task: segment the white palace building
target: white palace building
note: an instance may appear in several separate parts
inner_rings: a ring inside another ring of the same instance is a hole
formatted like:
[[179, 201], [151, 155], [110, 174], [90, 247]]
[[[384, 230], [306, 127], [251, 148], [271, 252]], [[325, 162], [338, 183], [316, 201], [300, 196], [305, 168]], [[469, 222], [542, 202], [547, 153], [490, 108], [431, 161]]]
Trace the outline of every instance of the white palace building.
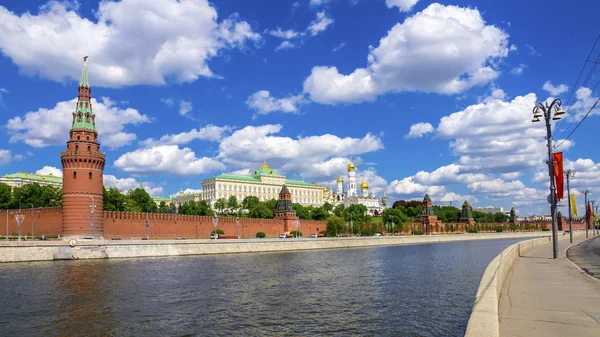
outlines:
[[306, 206], [310, 205], [315, 206], [320, 206], [324, 204], [324, 187], [312, 182], [308, 182], [288, 179], [269, 167], [265, 161], [263, 165], [251, 175], [223, 174], [206, 179], [202, 181], [202, 199], [210, 202], [213, 207], [216, 200], [222, 198], [228, 199], [231, 196], [235, 196], [240, 203], [246, 196], [256, 196], [259, 200], [264, 201], [278, 198], [281, 187], [286, 184], [292, 196], [293, 202]]

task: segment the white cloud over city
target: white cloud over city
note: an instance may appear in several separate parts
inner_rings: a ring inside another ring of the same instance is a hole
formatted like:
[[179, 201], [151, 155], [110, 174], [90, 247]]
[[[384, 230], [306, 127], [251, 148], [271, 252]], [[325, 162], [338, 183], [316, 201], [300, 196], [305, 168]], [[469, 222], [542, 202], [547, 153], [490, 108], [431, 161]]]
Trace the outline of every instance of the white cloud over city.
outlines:
[[217, 9], [206, 0], [186, 1], [154, 0], [125, 0], [117, 2], [101, 1], [95, 12], [96, 21], [91, 21], [79, 15], [77, 3], [52, 1], [41, 7], [38, 14], [27, 12], [19, 15], [0, 5], [0, 28], [4, 33], [0, 35], [0, 50], [16, 64], [23, 73], [62, 82], [68, 79], [79, 80], [83, 55], [90, 55], [88, 66], [90, 76], [96, 86], [115, 87], [143, 84], [164, 84], [168, 82], [191, 82], [201, 77], [216, 77], [208, 65], [210, 59], [220, 56], [226, 50], [245, 47], [261, 38], [246, 21], [241, 20], [236, 13], [225, 19], [218, 20]]

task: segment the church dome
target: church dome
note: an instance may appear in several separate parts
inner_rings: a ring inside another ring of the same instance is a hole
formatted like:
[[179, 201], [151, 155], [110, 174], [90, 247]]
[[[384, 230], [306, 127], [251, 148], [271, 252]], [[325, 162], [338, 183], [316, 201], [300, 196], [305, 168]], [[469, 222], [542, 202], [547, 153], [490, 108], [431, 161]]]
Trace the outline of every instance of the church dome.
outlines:
[[363, 180], [363, 181], [360, 186], [360, 188], [361, 190], [366, 189], [368, 189], [368, 186], [367, 182]]
[[340, 176], [337, 180], [338, 183], [343, 182], [343, 178], [341, 177]]
[[260, 168], [260, 170], [270, 170], [270, 168], [267, 164], [265, 159], [263, 164]]
[[355, 169], [355, 167], [352, 161], [350, 159], [350, 163], [348, 165], [348, 171], [354, 171]]

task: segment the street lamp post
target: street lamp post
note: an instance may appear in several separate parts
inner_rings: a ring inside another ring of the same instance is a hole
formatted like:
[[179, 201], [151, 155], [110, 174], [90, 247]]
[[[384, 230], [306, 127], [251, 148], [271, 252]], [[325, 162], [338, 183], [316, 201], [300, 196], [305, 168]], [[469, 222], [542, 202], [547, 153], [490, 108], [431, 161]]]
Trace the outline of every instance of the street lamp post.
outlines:
[[566, 178], [567, 186], [568, 205], [569, 219], [569, 225], [570, 243], [573, 243], [572, 222], [572, 211], [571, 206], [570, 191], [569, 178], [574, 176], [575, 174], [575, 170], [569, 168], [565, 174], [567, 179]]
[[149, 240], [149, 229], [148, 212], [148, 206], [146, 206], [146, 211], [145, 222], [146, 236], [146, 240]]
[[95, 203], [94, 202], [94, 197], [90, 195], [89, 197], [90, 197], [92, 201], [92, 205], [88, 206], [90, 207], [91, 215], [91, 223], [92, 235], [92, 239], [93, 241], [95, 237], [94, 228], [94, 215], [96, 207]]
[[[18, 241], [22, 240], [21, 239], [21, 231], [20, 233], [21, 224], [22, 220], [18, 220], [20, 221], [17, 221], [18, 225]], [[19, 206], [18, 213], [19, 219], [23, 219], [21, 217], [21, 205], [22, 195], [19, 200]]]
[[236, 222], [238, 233], [237, 237], [238, 237], [239, 240], [240, 238], [240, 218], [238, 217], [236, 217]]
[[[552, 152], [552, 132], [550, 120], [559, 120], [566, 112], [561, 108], [562, 102], [560, 99], [554, 99], [550, 104], [538, 102], [533, 109], [533, 117], [532, 122], [540, 122], [540, 117], [544, 117], [546, 123], [548, 158], [548, 164], [550, 183], [550, 199], [552, 223], [553, 249], [553, 258], [558, 259], [558, 227], [556, 209], [557, 211], [556, 189], [554, 175], [554, 166]], [[551, 119], [552, 112], [553, 114]]]
[[31, 209], [32, 223], [31, 240], [34, 241], [34, 211], [33, 204], [31, 204]]
[[214, 214], [213, 217], [214, 233], [213, 231], [214, 235], [214, 239], [216, 240], [218, 236], [216, 232], [217, 222], [218, 224], [218, 218], [216, 214]]

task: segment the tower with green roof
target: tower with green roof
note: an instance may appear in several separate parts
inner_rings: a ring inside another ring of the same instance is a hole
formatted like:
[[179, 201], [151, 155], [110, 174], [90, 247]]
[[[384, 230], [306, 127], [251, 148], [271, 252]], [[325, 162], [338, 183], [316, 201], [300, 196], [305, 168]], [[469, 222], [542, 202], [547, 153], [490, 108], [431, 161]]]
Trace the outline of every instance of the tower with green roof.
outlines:
[[474, 221], [472, 206], [467, 202], [469, 201], [465, 200], [462, 206], [460, 219], [459, 220], [460, 223], [465, 223], [470, 225], [475, 224], [475, 219]]
[[78, 99], [72, 117], [72, 122], [66, 151], [61, 152], [61, 160], [63, 171], [63, 207], [62, 217], [64, 238], [72, 238], [91, 237], [93, 232], [96, 238], [103, 238], [103, 171], [105, 164], [105, 155], [100, 152], [100, 147], [91, 100], [91, 88], [89, 84], [87, 70], [87, 56], [83, 56], [84, 64], [78, 88]]

